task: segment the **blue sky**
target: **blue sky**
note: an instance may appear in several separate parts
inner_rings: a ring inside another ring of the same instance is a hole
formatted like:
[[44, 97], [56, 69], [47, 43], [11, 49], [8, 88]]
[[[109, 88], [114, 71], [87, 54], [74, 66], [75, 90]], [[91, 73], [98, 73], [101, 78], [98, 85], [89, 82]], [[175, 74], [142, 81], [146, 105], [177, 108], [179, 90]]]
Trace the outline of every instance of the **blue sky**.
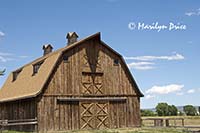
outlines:
[[[134, 77], [145, 97], [141, 99], [141, 108], [148, 108], [153, 107], [159, 102], [168, 102], [169, 104], [180, 105], [190, 104], [199, 105], [200, 83], [200, 59], [199, 61], [200, 53], [200, 25], [200, 1], [194, 0], [189, 1], [187, 0], [170, 0], [166, 1], [158, 0], [153, 1], [139, 0], [100, 0], [76, 0], [72, 1], [62, 0], [57, 1], [49, 0], [45, 0], [41, 1], [37, 0], [20, 0], [16, 1], [6, 0], [0, 0], [0, 69], [7, 68], [6, 75], [0, 78], [0, 86], [2, 86], [9, 73], [19, 67], [42, 55], [42, 45], [49, 43], [53, 44], [54, 50], [66, 46], [66, 41], [65, 36], [67, 32], [74, 31], [78, 32], [80, 39], [97, 32], [101, 32], [102, 40], [118, 52], [123, 55]], [[165, 28], [158, 31], [158, 26], [165, 26]], [[170, 25], [176, 25], [176, 31], [173, 26], [169, 31]]]

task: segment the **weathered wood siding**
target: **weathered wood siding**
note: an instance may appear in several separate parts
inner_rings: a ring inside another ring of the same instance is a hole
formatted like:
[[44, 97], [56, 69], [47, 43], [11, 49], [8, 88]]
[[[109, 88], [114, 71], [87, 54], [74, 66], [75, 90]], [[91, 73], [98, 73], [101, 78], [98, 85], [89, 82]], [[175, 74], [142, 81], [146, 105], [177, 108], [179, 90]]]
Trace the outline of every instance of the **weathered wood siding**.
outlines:
[[[81, 111], [80, 102], [59, 102], [57, 99], [61, 97], [65, 98], [70, 97], [125, 97], [128, 99], [124, 102], [109, 102], [108, 111], [108, 128], [129, 127], [140, 126], [140, 104], [139, 97], [136, 92], [133, 84], [130, 79], [130, 75], [128, 75], [127, 70], [122, 62], [118, 56], [104, 46], [100, 44], [98, 40], [93, 39], [85, 42], [82, 44], [70, 50], [65, 52], [58, 62], [56, 68], [53, 72], [45, 88], [43, 93], [40, 95], [38, 105], [38, 119], [39, 131], [56, 130], [70, 130], [79, 129], [83, 126], [81, 122]], [[114, 65], [114, 59], [120, 60], [118, 65]], [[63, 56], [67, 57], [68, 60], [63, 61]]]
[[[81, 115], [80, 109], [79, 102], [58, 102], [57, 99], [61, 97], [59, 96], [46, 96], [42, 98], [40, 103], [39, 104], [40, 108], [38, 110], [38, 126], [39, 124], [38, 130], [41, 131], [46, 131], [65, 130], [70, 130], [81, 129], [81, 120], [80, 113]], [[109, 102], [108, 113], [108, 127], [111, 128], [132, 127], [136, 127], [140, 126], [140, 110], [138, 101], [136, 97], [128, 97], [126, 102]], [[97, 101], [94, 101], [90, 103], [93, 103]]]
[[39, 106], [38, 111], [38, 119], [39, 131], [43, 131], [66, 130], [71, 130], [78, 129], [79, 127], [79, 109], [78, 109], [79, 107], [77, 103], [68, 103], [64, 102], [58, 103], [57, 100], [58, 97], [50, 96], [52, 97], [43, 97], [39, 103], [38, 106]]
[[[33, 99], [28, 99], [24, 100], [19, 100], [11, 102], [0, 103], [0, 120], [20, 120], [31, 119], [35, 119], [37, 116], [37, 109], [36, 105], [37, 105], [35, 100]], [[4, 127], [4, 129], [14, 130], [25, 131], [35, 131], [37, 127], [35, 126], [37, 125], [26, 125], [20, 126], [22, 125], [18, 126], [12, 126]]]
[[[95, 44], [95, 43], [99, 43], [94, 41], [89, 41], [82, 45], [80, 45], [64, 54], [68, 57], [68, 62], [64, 62], [61, 57], [54, 74], [46, 90], [45, 91], [44, 95], [83, 95], [82, 90], [82, 80], [83, 76], [82, 72], [102, 72], [102, 79], [103, 91], [103, 95], [136, 95], [135, 89], [133, 85], [131, 83], [130, 78], [126, 71], [124, 64], [122, 64], [118, 56], [117, 56], [102, 45]], [[85, 55], [89, 57], [86, 57], [92, 62], [89, 67], [85, 66], [84, 57]], [[114, 65], [114, 59], [118, 59], [120, 63], [118, 64], [120, 65]], [[99, 58], [98, 60], [100, 65], [96, 66], [93, 62]], [[97, 94], [95, 95], [99, 95], [101, 94]], [[94, 95], [96, 94], [91, 94]]]

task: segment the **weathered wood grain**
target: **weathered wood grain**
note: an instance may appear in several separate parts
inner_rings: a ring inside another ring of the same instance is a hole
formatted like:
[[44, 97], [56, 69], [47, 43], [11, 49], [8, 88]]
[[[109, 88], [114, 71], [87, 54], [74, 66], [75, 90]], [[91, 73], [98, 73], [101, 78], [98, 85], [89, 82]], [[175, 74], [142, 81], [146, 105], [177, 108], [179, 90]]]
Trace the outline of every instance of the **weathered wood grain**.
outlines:
[[[20, 126], [20, 128], [12, 127], [11, 125], [10, 129], [29, 130], [27, 129], [36, 130], [42, 132], [63, 130], [73, 130], [83, 128], [112, 128], [131, 127], [140, 126], [141, 122], [140, 117], [140, 100], [130, 76], [125, 65], [119, 56], [105, 46], [97, 39], [93, 39], [86, 41], [70, 50], [64, 52], [62, 56], [60, 57], [41, 94], [35, 98], [5, 103], [0, 103], [0, 119], [2, 120], [6, 119], [10, 120], [27, 119], [32, 119], [37, 118], [38, 127], [32, 125]], [[82, 114], [86, 109], [82, 108], [84, 103], [90, 105], [94, 105], [91, 109], [91, 121], [88, 121], [88, 124], [84, 125], [87, 122], [82, 119], [88, 119], [86, 114]], [[67, 56], [68, 60], [63, 62], [63, 56]], [[114, 60], [119, 60], [119, 64], [114, 64]]]

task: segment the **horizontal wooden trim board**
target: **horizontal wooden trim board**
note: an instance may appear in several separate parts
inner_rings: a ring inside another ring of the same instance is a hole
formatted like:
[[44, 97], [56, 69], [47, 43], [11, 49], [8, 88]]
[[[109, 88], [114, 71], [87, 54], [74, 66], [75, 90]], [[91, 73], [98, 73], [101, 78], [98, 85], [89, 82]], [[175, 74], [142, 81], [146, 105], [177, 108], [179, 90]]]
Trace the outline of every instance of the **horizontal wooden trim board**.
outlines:
[[112, 95], [114, 94], [108, 95], [84, 95], [70, 94], [45, 94], [42, 96], [49, 97], [54, 97], [61, 96], [65, 97], [63, 96], [72, 97], [139, 97], [139, 96], [132, 94], [124, 94]]
[[37, 121], [37, 117], [36, 119], [24, 119], [12, 120], [3, 120], [1, 121], [6, 121], [10, 123], [15, 122], [30, 122]]
[[22, 122], [18, 123], [11, 123], [5, 124], [1, 124], [1, 126], [12, 126], [25, 125], [37, 125], [39, 123], [35, 122]]
[[87, 75], [90, 74], [99, 75], [103, 75], [103, 72], [83, 72], [81, 73]]
[[23, 122], [15, 123], [1, 124], [1, 126], [12, 126], [25, 125], [37, 125], [38, 124], [36, 120], [35, 122]]
[[37, 119], [21, 119], [17, 120], [0, 120], [0, 126], [10, 126], [25, 125], [36, 125], [37, 123]]
[[57, 98], [58, 101], [75, 102], [84, 101], [117, 101], [115, 102], [120, 101], [118, 102], [122, 101], [126, 101], [126, 98], [122, 97], [118, 97], [117, 98], [115, 97], [114, 97], [110, 98], [112, 97], [106, 98], [88, 98], [82, 97], [84, 98]]
[[184, 120], [184, 118], [142, 118], [142, 120]]

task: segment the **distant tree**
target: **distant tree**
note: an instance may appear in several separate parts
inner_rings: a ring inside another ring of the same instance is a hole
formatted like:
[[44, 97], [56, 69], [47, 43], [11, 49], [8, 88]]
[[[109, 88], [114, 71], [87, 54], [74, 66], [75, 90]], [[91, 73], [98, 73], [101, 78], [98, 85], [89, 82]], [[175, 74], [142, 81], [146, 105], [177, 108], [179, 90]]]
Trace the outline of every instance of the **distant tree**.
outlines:
[[184, 114], [182, 111], [178, 111], [178, 115], [181, 116], [185, 115]]
[[168, 115], [173, 116], [177, 116], [178, 110], [176, 107], [177, 106], [171, 105], [172, 106], [168, 105], [168, 112], [169, 110]]
[[6, 69], [2, 70], [0, 70], [0, 76], [3, 76], [5, 73]]
[[141, 110], [141, 116], [156, 116], [157, 115], [156, 112], [154, 112], [150, 110]]
[[197, 111], [195, 107], [191, 105], [187, 105], [183, 107], [183, 109], [186, 115], [191, 116], [193, 116], [197, 114]]
[[169, 107], [167, 103], [158, 103], [158, 105], [156, 107], [156, 111], [159, 117], [160, 116], [168, 116], [169, 114]]
[[199, 116], [200, 114], [200, 105], [198, 108]]

